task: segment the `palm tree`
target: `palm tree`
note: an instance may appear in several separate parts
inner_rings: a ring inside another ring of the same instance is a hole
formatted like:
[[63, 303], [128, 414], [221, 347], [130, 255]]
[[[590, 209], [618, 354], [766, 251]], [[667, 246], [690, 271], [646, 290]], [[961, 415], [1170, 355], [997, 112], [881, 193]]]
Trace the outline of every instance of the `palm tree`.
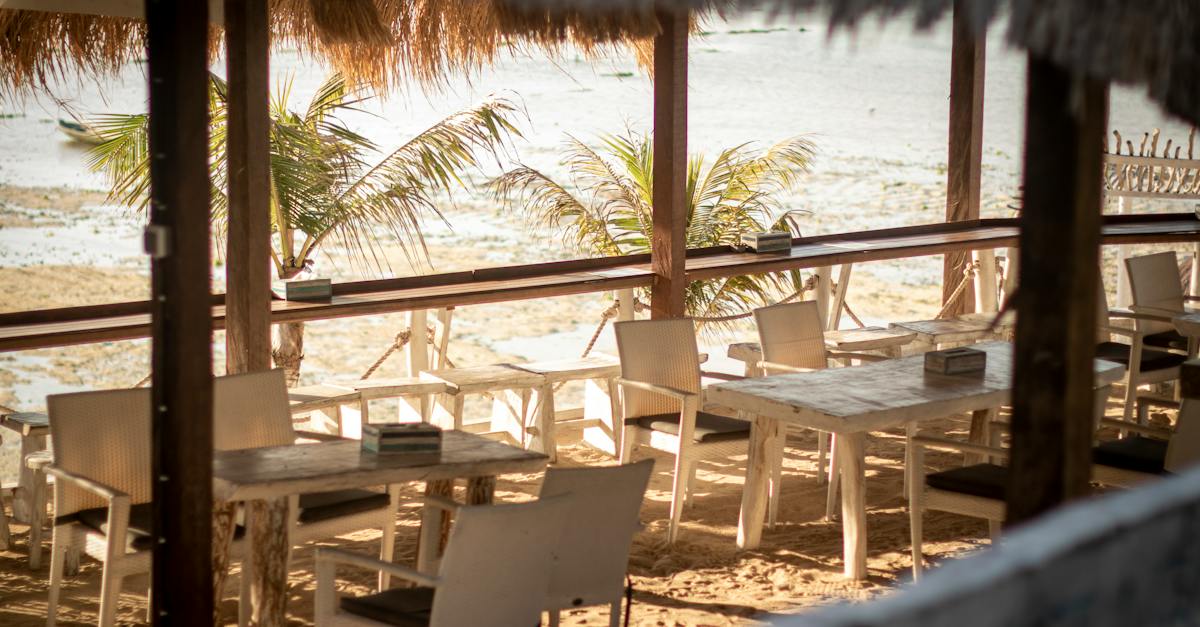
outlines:
[[[652, 228], [652, 136], [627, 132], [622, 135], [602, 135], [600, 151], [569, 135], [560, 164], [569, 172], [570, 185], [560, 184], [544, 173], [523, 164], [488, 183], [495, 196], [511, 209], [523, 212], [532, 227], [561, 230], [568, 246], [595, 257], [649, 253]], [[814, 145], [806, 138], [798, 135], [761, 150], [748, 143], [725, 149], [709, 164], [702, 154], [691, 157], [688, 164], [686, 242], [688, 248], [739, 244], [742, 232], [783, 231], [799, 234], [795, 211], [782, 211], [778, 194], [795, 189], [813, 161]], [[687, 314], [699, 319], [734, 315], [756, 304], [763, 304], [780, 291], [800, 289], [798, 272], [697, 281], [690, 283], [685, 296]]]
[[[270, 113], [272, 256], [279, 279], [292, 279], [311, 265], [318, 248], [331, 238], [350, 252], [352, 262], [382, 273], [388, 264], [381, 253], [381, 236], [394, 236], [411, 265], [428, 258], [420, 224], [427, 218], [444, 219], [435, 202], [436, 194], [462, 186], [466, 170], [479, 167], [479, 154], [501, 155], [521, 133], [514, 123], [522, 111], [509, 99], [494, 97], [444, 118], [386, 154], [374, 142], [350, 130], [336, 115], [354, 109], [364, 98], [336, 73], [320, 86], [303, 112], [289, 111], [290, 81], [272, 98]], [[111, 200], [144, 211], [148, 201], [148, 115], [106, 115], [90, 122], [106, 140], [91, 151], [89, 166], [108, 175]], [[223, 233], [227, 225], [225, 129], [227, 95], [226, 83], [213, 75], [210, 92], [210, 152], [212, 211], [216, 231]], [[289, 386], [297, 383], [303, 350], [303, 323], [280, 323], [274, 360], [288, 372]]]

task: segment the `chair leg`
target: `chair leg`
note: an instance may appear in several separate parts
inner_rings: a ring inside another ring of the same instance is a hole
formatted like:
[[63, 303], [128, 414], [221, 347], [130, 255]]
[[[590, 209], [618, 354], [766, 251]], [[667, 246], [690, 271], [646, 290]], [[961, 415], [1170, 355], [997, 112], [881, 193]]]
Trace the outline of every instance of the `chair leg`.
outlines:
[[922, 519], [923, 513], [921, 504], [918, 497], [909, 501], [910, 527], [912, 550], [912, 557], [913, 563], [912, 568], [914, 580], [919, 580], [922, 574], [923, 568], [923, 538]]
[[621, 622], [622, 601], [619, 598], [611, 603], [610, 608], [610, 621], [609, 623], [610, 627], [619, 627]]
[[[247, 627], [250, 622], [252, 613], [251, 594], [252, 573], [253, 569], [252, 557], [253, 551], [248, 546], [243, 556], [239, 586], [238, 621], [238, 627]], [[245, 522], [248, 527], [250, 522], [248, 518]]]
[[837, 464], [837, 451], [835, 446], [831, 446], [836, 442], [837, 435], [830, 433], [830, 472], [826, 498], [826, 509], [825, 516], [826, 520], [835, 520], [837, 509], [837, 498], [840, 480], [840, 475]]
[[619, 452], [619, 464], [628, 464], [631, 460], [632, 450], [634, 442], [634, 427], [623, 427], [621, 435]]
[[673, 479], [672, 500], [670, 510], [670, 520], [668, 534], [668, 544], [673, 544], [676, 540], [681, 519], [685, 484], [687, 480], [687, 468], [690, 462], [681, 454], [677, 454]]
[[56, 623], [56, 614], [63, 576], [64, 566], [70, 531], [66, 526], [54, 526], [53, 535], [49, 581], [49, 589], [47, 611], [47, 627], [53, 627]]
[[30, 513], [29, 550], [29, 563], [30, 569], [39, 569], [42, 553], [42, 541], [47, 509], [46, 496], [46, 474], [39, 469], [34, 472], [33, 492], [31, 501], [32, 509]]
[[[399, 497], [399, 486], [389, 485], [387, 489], [389, 494], [390, 504], [386, 511], [385, 518], [382, 529], [380, 560], [386, 563], [393, 563], [394, 557], [396, 517]], [[382, 592], [390, 587], [390, 573], [380, 570], [378, 581], [378, 590]]]
[[817, 471], [818, 485], [823, 485], [829, 480], [829, 473], [827, 472], [826, 461], [827, 453], [829, 450], [829, 441], [831, 434], [827, 432], [817, 431], [817, 440], [818, 452]]
[[988, 520], [989, 530], [989, 538], [994, 545], [999, 539], [1001, 531], [1001, 521], [993, 520]]
[[687, 478], [684, 487], [685, 491], [684, 496], [684, 507], [690, 507], [694, 504], [695, 488], [695, 484], [697, 472], [697, 463], [693, 461], [687, 465], [687, 470], [685, 474]]
[[560, 610], [556, 609], [548, 610], [548, 623], [550, 627], [558, 627], [560, 624]]
[[119, 576], [112, 572], [114, 568], [112, 563], [106, 562], [104, 566], [101, 583], [99, 627], [110, 627], [115, 625], [117, 607], [124, 576]]

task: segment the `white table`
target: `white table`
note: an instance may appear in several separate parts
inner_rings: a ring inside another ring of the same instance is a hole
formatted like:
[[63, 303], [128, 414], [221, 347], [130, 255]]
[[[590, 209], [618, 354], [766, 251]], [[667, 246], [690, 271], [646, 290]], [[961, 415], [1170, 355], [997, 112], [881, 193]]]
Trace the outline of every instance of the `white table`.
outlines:
[[916, 353], [968, 343], [989, 340], [1003, 339], [1012, 328], [1013, 315], [1007, 315], [993, 327], [995, 313], [973, 313], [960, 315], [954, 318], [891, 323], [888, 328], [916, 333], [912, 352]]
[[[870, 363], [861, 366], [782, 375], [717, 384], [706, 388], [707, 400], [738, 410], [752, 420], [748, 466], [739, 522], [738, 545], [744, 548], [755, 548], [760, 543], [767, 498], [770, 455], [782, 425], [792, 425], [836, 433], [838, 465], [841, 471], [845, 574], [850, 579], [863, 579], [866, 575], [866, 539], [864, 438], [868, 432], [903, 426], [922, 419], [937, 418], [970, 411], [980, 416], [1010, 401], [1012, 345], [998, 341], [974, 346], [987, 352], [987, 371], [978, 375], [940, 375], [924, 372], [922, 355]], [[1125, 370], [1116, 363], [1096, 360], [1097, 384], [1106, 384], [1119, 380]]]
[[1197, 345], [1200, 340], [1200, 312], [1189, 312], [1174, 317], [1172, 320], [1173, 325], [1180, 334], [1188, 338], [1188, 352], [1189, 358], [1195, 358], [1197, 354]]
[[[359, 440], [348, 440], [215, 452], [213, 474], [213, 499], [223, 502], [249, 501], [247, 512], [266, 512], [247, 521], [250, 550], [254, 552], [252, 580], [253, 623], [259, 625], [286, 625], [286, 564], [288, 556], [286, 498], [294, 494], [420, 481], [426, 482], [426, 494], [449, 497], [455, 478], [468, 477], [468, 503], [479, 504], [492, 502], [496, 474], [534, 472], [544, 469], [548, 457], [460, 431], [444, 431], [441, 453], [426, 455], [378, 455], [362, 452]], [[435, 556], [438, 539], [446, 522], [440, 510], [428, 507], [423, 515], [418, 558], [419, 566], [427, 566]], [[232, 534], [232, 518], [227, 523]]]

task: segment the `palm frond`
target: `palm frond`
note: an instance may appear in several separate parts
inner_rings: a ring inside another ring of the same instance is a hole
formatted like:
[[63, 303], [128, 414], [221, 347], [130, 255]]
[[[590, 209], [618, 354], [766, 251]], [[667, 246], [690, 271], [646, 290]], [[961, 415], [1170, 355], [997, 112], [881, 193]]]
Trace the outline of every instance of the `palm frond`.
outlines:
[[615, 233], [602, 210], [583, 201], [541, 172], [526, 166], [520, 166], [490, 181], [488, 187], [496, 198], [512, 209], [520, 205], [530, 225], [536, 229], [562, 229], [564, 241], [576, 249], [596, 256], [614, 256], [623, 254], [619, 239], [619, 233]]

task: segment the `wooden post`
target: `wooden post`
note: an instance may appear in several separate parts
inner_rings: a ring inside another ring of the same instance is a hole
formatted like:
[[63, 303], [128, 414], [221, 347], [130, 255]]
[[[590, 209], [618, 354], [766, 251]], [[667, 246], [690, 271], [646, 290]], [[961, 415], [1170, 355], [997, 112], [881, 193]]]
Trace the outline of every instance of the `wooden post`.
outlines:
[[208, 165], [208, 2], [146, 2], [149, 92], [150, 222], [146, 240], [152, 256], [152, 458], [154, 531], [157, 538], [153, 551], [151, 615], [156, 623], [184, 623], [209, 620], [213, 613], [212, 577], [211, 546], [213, 424], [212, 417], [212, 331], [210, 295], [210, 183]]
[[687, 51], [688, 15], [686, 11], [673, 12], [659, 11], [658, 18], [661, 28], [654, 45], [654, 73], [653, 206], [651, 249], [652, 265], [655, 274], [651, 290], [651, 318], [682, 317], [685, 313], [686, 216], [687, 212], [686, 184], [687, 174]]
[[269, 140], [269, 35], [267, 0], [225, 0], [225, 39], [227, 55], [228, 99], [227, 129], [228, 211], [226, 282], [226, 368], [231, 373], [266, 370], [271, 367], [270, 313], [271, 247]]
[[1016, 341], [1013, 373], [1012, 449], [1007, 502], [1008, 523], [1020, 523], [1087, 492], [1091, 467], [1096, 307], [1099, 273], [1102, 147], [1107, 121], [1107, 87], [1102, 83], [1076, 77], [1047, 60], [1029, 56], [1024, 171], [1024, 207], [1021, 214], [1019, 239], [1021, 274], [1017, 295]]
[[[982, 37], [976, 38], [968, 21], [964, 0], [954, 0], [949, 125], [949, 145], [947, 169], [947, 195], [946, 218], [948, 222], [980, 218], [980, 171], [981, 165], [986, 39]], [[971, 259], [969, 253], [955, 252], [944, 255], [943, 286], [943, 305], [948, 301], [959, 282], [963, 280], [963, 265]], [[953, 315], [970, 312], [974, 307], [974, 285], [969, 283], [960, 295], [957, 305], [948, 311]]]

